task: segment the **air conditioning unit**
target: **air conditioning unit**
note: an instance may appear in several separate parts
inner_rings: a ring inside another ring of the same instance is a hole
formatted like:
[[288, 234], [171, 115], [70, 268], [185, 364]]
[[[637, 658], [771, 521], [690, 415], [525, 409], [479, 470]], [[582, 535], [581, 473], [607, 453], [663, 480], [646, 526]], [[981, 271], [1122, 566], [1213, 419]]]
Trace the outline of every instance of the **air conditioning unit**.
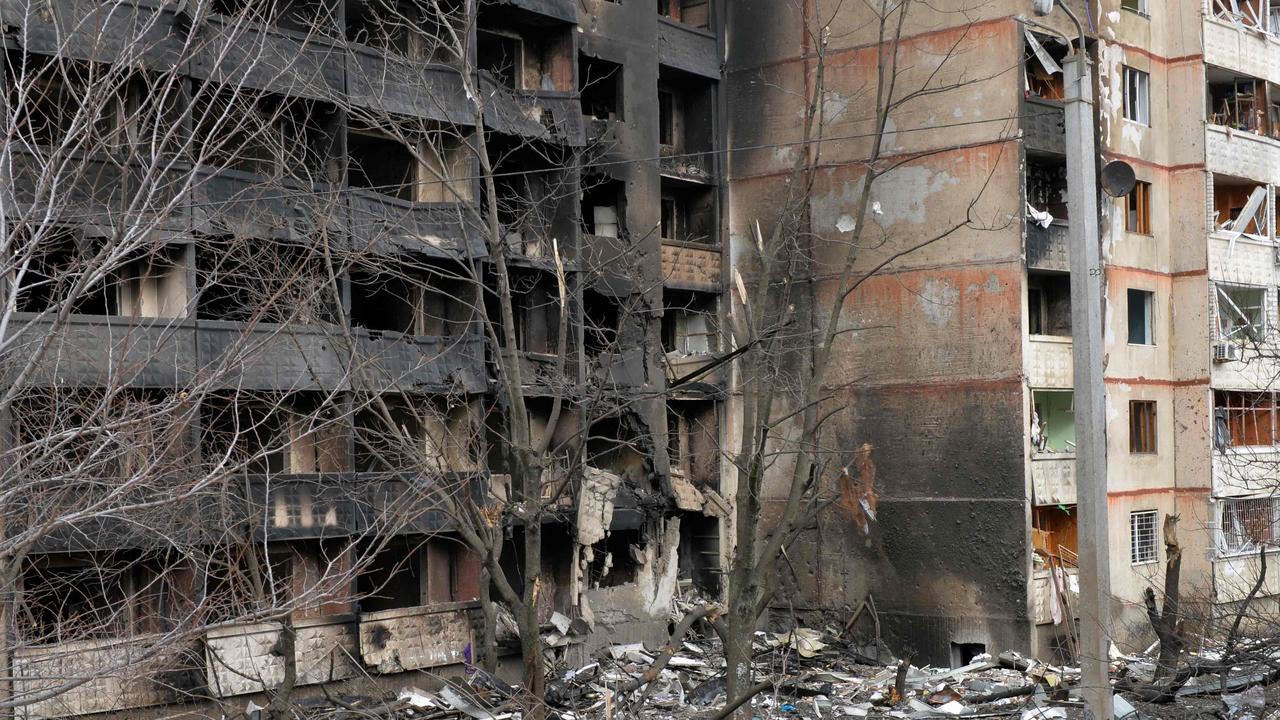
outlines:
[[1213, 362], [1218, 363], [1232, 362], [1240, 360], [1240, 354], [1241, 350], [1238, 345], [1231, 343], [1218, 343], [1213, 346]]

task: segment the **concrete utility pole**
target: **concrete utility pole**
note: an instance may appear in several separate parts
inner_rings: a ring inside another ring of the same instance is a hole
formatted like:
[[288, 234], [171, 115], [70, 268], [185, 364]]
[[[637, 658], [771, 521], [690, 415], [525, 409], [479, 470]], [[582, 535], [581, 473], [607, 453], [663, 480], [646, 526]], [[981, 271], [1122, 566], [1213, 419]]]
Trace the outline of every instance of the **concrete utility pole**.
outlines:
[[1036, 14], [1047, 15], [1055, 4], [1063, 8], [1077, 26], [1078, 48], [1064, 61], [1065, 105], [1065, 150], [1067, 159], [1073, 355], [1073, 378], [1076, 443], [1076, 474], [1079, 554], [1081, 691], [1094, 720], [1112, 720], [1113, 702], [1109, 680], [1110, 606], [1105, 393], [1103, 370], [1103, 289], [1105, 282], [1098, 235], [1098, 193], [1091, 76], [1082, 23], [1062, 0], [1036, 0]]

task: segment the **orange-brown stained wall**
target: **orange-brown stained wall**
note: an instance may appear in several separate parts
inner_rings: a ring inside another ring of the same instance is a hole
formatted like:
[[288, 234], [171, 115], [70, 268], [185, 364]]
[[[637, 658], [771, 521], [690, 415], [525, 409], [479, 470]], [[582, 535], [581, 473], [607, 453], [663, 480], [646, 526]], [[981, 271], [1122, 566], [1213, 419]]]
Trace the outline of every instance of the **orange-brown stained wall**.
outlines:
[[[1030, 646], [1027, 604], [1029, 521], [1025, 487], [1022, 364], [1023, 303], [1021, 146], [1005, 134], [1016, 131], [1016, 121], [987, 122], [1019, 114], [1020, 82], [1021, 30], [994, 2], [973, 25], [960, 28], [920, 11], [918, 36], [904, 42], [902, 88], [920, 84], [949, 49], [957, 48], [971, 86], [913, 101], [895, 116], [885, 146], [900, 158], [928, 151], [877, 183], [875, 197], [882, 211], [871, 218], [876, 243], [858, 254], [858, 267], [867, 269], [962, 222], [970, 205], [987, 230], [965, 228], [904, 257], [862, 284], [840, 307], [841, 327], [858, 330], [840, 335], [827, 381], [836, 413], [823, 437], [827, 445], [849, 453], [870, 442], [877, 471], [878, 517], [865, 538], [843, 511], [831, 511], [789, 551], [781, 602], [800, 610], [838, 610], [873, 594], [887, 640], [920, 662], [949, 663], [950, 643], [986, 643], [989, 649]], [[810, 319], [822, 323], [839, 288], [832, 279], [854, 234], [845, 232], [863, 178], [870, 104], [859, 93], [871, 83], [876, 54], [859, 32], [833, 32], [828, 56], [829, 110], [840, 112], [826, 134], [838, 139], [824, 147], [810, 215], [818, 273]], [[814, 79], [812, 58], [779, 43], [738, 35], [730, 24], [730, 133], [733, 146], [778, 143], [798, 135], [801, 91]], [[756, 218], [766, 223], [798, 148], [782, 147], [733, 155], [730, 230], [736, 243]], [[748, 34], [776, 24], [772, 37], [804, 38], [794, 27], [805, 20], [792, 4], [744, 0], [732, 3], [736, 18], [745, 15]], [[766, 520], [780, 510], [785, 484], [781, 477], [766, 478]], [[830, 26], [855, 29], [854, 9], [845, 9]], [[818, 17], [835, 4], [806, 2], [809, 17]], [[943, 68], [934, 82], [957, 80], [961, 75]]]

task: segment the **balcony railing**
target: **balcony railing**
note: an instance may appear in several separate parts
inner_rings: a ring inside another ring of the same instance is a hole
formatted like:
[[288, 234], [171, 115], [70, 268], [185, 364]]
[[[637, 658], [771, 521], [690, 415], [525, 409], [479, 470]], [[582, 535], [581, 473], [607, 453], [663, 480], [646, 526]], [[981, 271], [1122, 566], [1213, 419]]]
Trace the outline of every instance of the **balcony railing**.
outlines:
[[1035, 505], [1040, 506], [1064, 504], [1069, 505], [1076, 503], [1076, 462], [1074, 453], [1057, 453], [1032, 455], [1031, 468]]
[[661, 252], [663, 277], [666, 285], [688, 289], [710, 291], [719, 290], [722, 258], [719, 248], [697, 246], [692, 244], [664, 240]]
[[1069, 271], [1069, 231], [1066, 221], [1056, 220], [1046, 228], [1029, 219], [1026, 224], [1026, 245], [1027, 265], [1029, 269], [1049, 270], [1064, 272]]
[[1047, 100], [1036, 97], [1029, 97], [1024, 100], [1023, 124], [1024, 142], [1028, 150], [1064, 155], [1065, 147], [1064, 105], [1061, 101]]
[[1066, 336], [1032, 335], [1029, 340], [1026, 362], [1026, 372], [1029, 385], [1035, 388], [1046, 389], [1070, 389], [1073, 385], [1072, 337]]
[[714, 154], [710, 152], [684, 151], [671, 146], [661, 146], [660, 173], [665, 176], [694, 182], [707, 183], [713, 182], [715, 175]]

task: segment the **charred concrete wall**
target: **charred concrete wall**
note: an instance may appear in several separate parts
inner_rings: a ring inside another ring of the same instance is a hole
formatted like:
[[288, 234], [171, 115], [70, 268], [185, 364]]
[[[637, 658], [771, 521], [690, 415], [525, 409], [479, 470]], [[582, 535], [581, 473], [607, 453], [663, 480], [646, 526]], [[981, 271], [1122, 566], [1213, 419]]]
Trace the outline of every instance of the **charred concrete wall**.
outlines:
[[[828, 126], [807, 223], [815, 238], [812, 322], [823, 323], [834, 306], [848, 332], [838, 339], [833, 368], [825, 380], [838, 410], [823, 438], [850, 462], [863, 443], [871, 444], [879, 503], [876, 521], [865, 536], [845, 510], [828, 512], [789, 554], [796, 571], [783, 573], [795, 588], [785, 596], [796, 609], [843, 614], [871, 594], [891, 645], [929, 663], [948, 664], [953, 643], [982, 644], [993, 650], [1030, 645], [1027, 590], [1030, 563], [1024, 459], [1025, 405], [1022, 372], [1024, 285], [1021, 223], [1006, 221], [960, 227], [970, 206], [982, 217], [1016, 218], [1023, 202], [1020, 144], [999, 123], [1017, 115], [1021, 94], [1017, 79], [999, 69], [1021, 54], [1021, 29], [990, 3], [975, 18], [921, 9], [905, 26], [897, 91], [904, 95], [928, 82], [954, 87], [923, 102], [908, 102], [890, 116], [883, 141], [889, 161], [907, 161], [873, 185], [873, 232], [857, 235], [854, 211], [872, 141], [877, 26], [856, 8], [816, 2], [803, 13], [768, 2], [734, 3], [729, 39], [730, 103], [761, 110], [732, 116], [732, 145], [769, 148], [732, 154], [730, 225], [734, 244], [746, 242], [748, 223], [768, 215], [797, 152], [804, 97], [816, 76], [815, 42], [827, 36], [824, 105]], [[856, 260], [863, 273], [893, 259], [840, 304], [829, 276], [842, 263], [846, 241], [874, 236]], [[785, 489], [766, 481], [770, 512], [776, 512]]]

